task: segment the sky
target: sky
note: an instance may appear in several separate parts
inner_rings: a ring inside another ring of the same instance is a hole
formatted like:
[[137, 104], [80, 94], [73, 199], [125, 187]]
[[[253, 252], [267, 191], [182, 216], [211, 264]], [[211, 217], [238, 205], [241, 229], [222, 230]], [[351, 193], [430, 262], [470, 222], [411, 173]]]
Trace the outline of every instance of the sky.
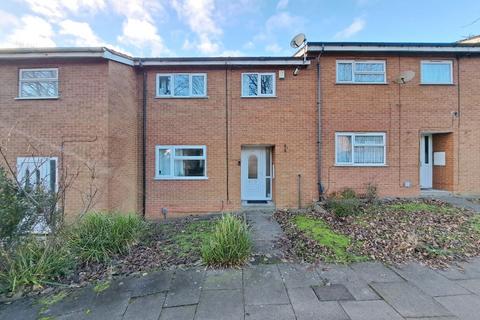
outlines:
[[290, 56], [296, 51], [289, 46], [292, 37], [300, 32], [305, 33], [309, 41], [451, 42], [473, 35], [480, 34], [480, 0], [282, 0], [35, 0], [0, 0], [0, 48], [25, 47], [40, 47], [105, 46], [133, 56], [152, 57], [184, 56]]

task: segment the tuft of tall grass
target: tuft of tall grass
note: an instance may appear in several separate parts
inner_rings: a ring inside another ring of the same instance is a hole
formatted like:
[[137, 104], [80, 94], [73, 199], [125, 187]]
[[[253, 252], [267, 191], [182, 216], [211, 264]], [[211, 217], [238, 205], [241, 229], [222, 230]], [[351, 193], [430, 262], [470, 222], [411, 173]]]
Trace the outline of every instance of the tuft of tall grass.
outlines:
[[113, 255], [127, 253], [133, 244], [138, 242], [143, 233], [147, 230], [147, 225], [138, 214], [103, 213], [93, 212], [85, 215], [73, 226], [66, 233], [67, 242], [70, 249], [83, 263], [100, 262], [108, 262]]
[[208, 265], [222, 267], [239, 266], [245, 263], [249, 257], [251, 252], [251, 243], [250, 234], [246, 223], [230, 214], [225, 215], [216, 223], [214, 231], [206, 240], [201, 249], [202, 257], [203, 261]]
[[0, 249], [0, 292], [15, 292], [23, 287], [30, 286], [42, 286], [49, 283], [51, 284], [61, 277], [70, 274], [75, 266], [75, 261], [73, 257], [67, 249], [59, 244], [54, 240], [41, 240], [32, 236], [24, 240], [13, 248], [9, 249]]

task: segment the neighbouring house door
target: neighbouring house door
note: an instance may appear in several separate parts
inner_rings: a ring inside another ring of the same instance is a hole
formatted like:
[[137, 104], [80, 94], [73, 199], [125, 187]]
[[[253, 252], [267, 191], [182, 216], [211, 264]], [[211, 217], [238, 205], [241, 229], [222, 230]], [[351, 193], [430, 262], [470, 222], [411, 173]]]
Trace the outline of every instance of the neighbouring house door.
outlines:
[[271, 165], [270, 150], [264, 147], [254, 147], [250, 148], [243, 148], [241, 154], [241, 199], [245, 201], [265, 201], [271, 199], [271, 176], [270, 171]]
[[433, 170], [433, 166], [432, 161], [433, 163], [432, 140], [432, 134], [428, 135], [422, 135], [420, 142], [420, 188], [432, 188]]

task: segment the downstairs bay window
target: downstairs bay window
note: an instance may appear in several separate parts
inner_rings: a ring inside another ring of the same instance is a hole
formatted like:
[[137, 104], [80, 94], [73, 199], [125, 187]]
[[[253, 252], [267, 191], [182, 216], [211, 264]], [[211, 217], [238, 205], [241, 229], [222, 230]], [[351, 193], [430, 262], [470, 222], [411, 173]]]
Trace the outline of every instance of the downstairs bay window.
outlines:
[[161, 146], [156, 146], [156, 166], [155, 179], [207, 179], [206, 170], [206, 146]]
[[386, 156], [385, 133], [342, 133], [336, 133], [335, 137], [336, 155], [336, 165], [341, 166], [382, 166], [386, 165]]

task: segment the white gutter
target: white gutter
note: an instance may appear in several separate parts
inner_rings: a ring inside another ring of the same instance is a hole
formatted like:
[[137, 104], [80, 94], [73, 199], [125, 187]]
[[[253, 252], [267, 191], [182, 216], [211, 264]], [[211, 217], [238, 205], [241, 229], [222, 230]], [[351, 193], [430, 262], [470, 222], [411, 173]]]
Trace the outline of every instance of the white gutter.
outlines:
[[46, 58], [103, 58], [104, 52], [28, 52], [22, 53], [24, 52], [10, 53], [2, 53], [0, 50], [0, 59], [23, 59]]
[[[343, 46], [337, 45], [331, 45], [325, 44], [323, 47], [318, 45], [309, 45], [308, 51], [322, 51], [322, 47], [325, 52], [394, 52], [428, 52], [451, 53], [480, 53], [480, 47], [459, 47], [423, 46], [372, 46], [364, 45], [366, 46], [350, 45]], [[297, 55], [301, 52], [297, 52], [296, 55]]]
[[105, 50], [103, 54], [103, 58], [114, 61], [131, 66], [134, 66], [135, 64], [135, 63], [132, 58], [130, 58], [123, 56], [115, 54], [107, 50]]
[[[309, 65], [310, 61], [305, 62], [302, 60], [291, 60], [280, 59], [276, 60], [214, 60], [210, 60], [174, 61], [162, 60], [158, 61], [152, 60], [142, 60], [141, 65], [146, 66], [199, 66], [240, 65], [244, 66], [253, 65], [293, 65], [297, 66], [302, 65]], [[140, 65], [140, 62], [136, 61], [134, 65]]]

